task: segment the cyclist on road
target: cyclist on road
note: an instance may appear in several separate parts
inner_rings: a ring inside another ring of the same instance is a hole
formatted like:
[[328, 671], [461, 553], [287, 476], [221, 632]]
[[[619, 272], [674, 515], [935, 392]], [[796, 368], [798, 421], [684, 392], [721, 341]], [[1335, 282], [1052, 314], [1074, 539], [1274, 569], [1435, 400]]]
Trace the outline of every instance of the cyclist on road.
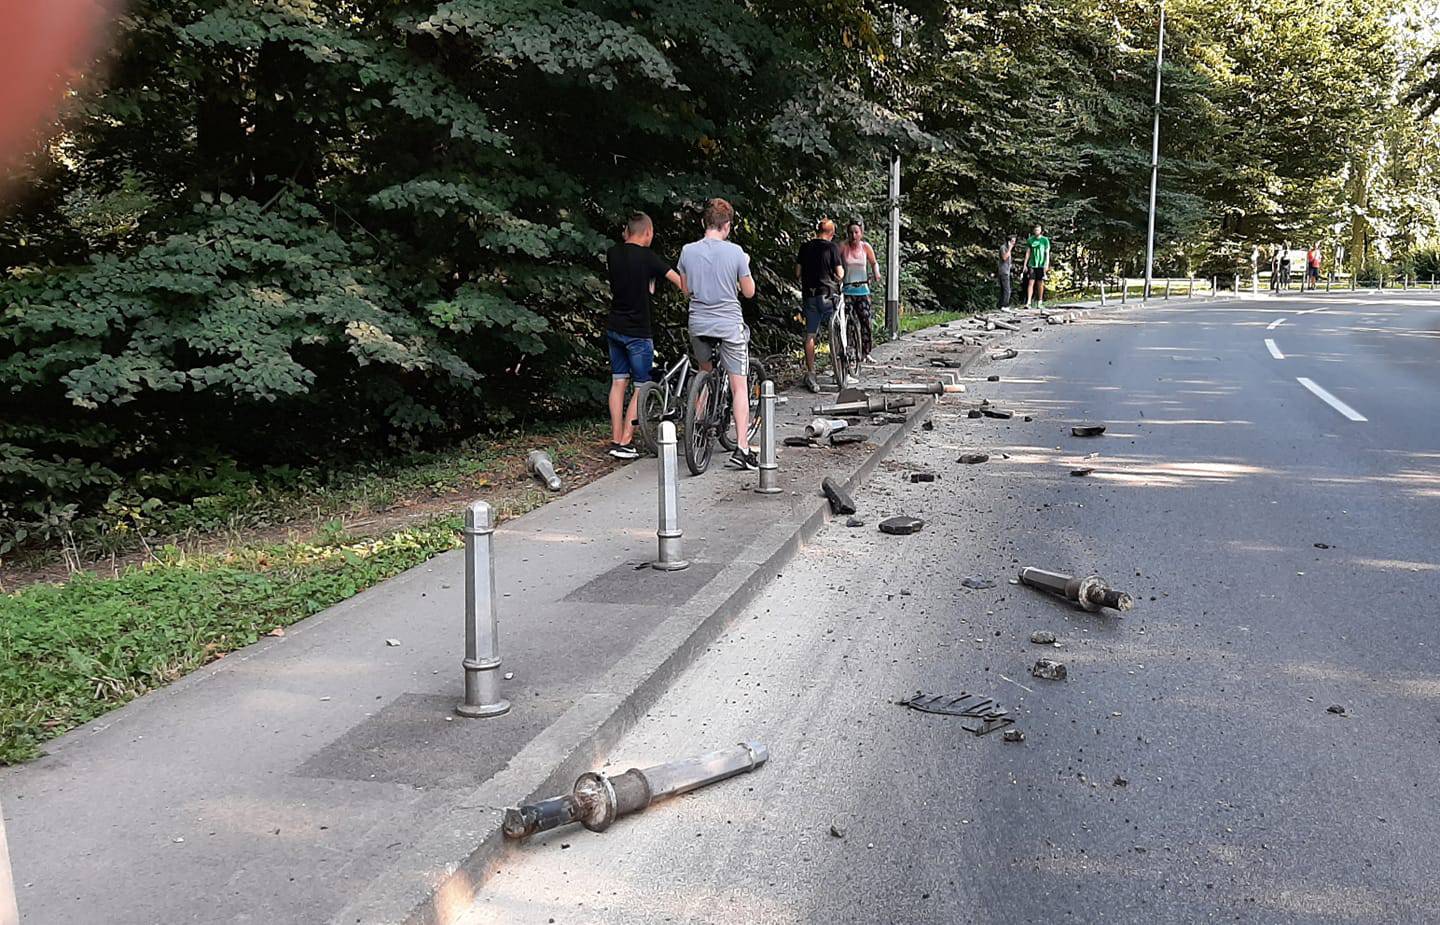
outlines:
[[834, 241], [835, 223], [828, 219], [822, 219], [817, 225], [815, 237], [801, 246], [796, 258], [795, 274], [801, 285], [805, 320], [805, 385], [812, 392], [819, 392], [815, 372], [816, 336], [822, 325], [829, 323], [835, 309], [842, 278], [845, 274], [845, 262], [839, 247]]
[[[749, 445], [748, 362], [749, 330], [743, 319], [740, 298], [753, 299], [756, 291], [748, 256], [741, 247], [727, 240], [734, 220], [733, 206], [721, 197], [708, 200], [703, 213], [704, 237], [683, 247], [678, 264], [682, 288], [690, 294], [689, 327], [693, 351], [702, 369], [711, 370], [716, 357], [730, 379], [737, 447], [728, 464], [742, 469], [759, 470], [758, 458]], [[718, 348], [713, 348], [703, 338], [718, 339]]]
[[[650, 250], [654, 232], [652, 219], [644, 212], [634, 212], [623, 229], [623, 240], [606, 251], [606, 261], [612, 295], [611, 307], [606, 322], [606, 337], [611, 363], [612, 379], [608, 401], [613, 440], [608, 454], [619, 459], [634, 459], [639, 455], [632, 445], [634, 422], [637, 417], [638, 386], [651, 380], [654, 354], [650, 302], [657, 279], [666, 279], [680, 289], [681, 276], [664, 260]], [[637, 391], [625, 413], [625, 391], [633, 378]]]
[[864, 362], [871, 362], [871, 351], [873, 347], [873, 316], [870, 283], [878, 279], [878, 262], [870, 245], [864, 239], [863, 223], [855, 219], [846, 226], [846, 243], [841, 247], [844, 269], [842, 294], [845, 300], [847, 310], [858, 320], [863, 344], [859, 345]]
[[1044, 288], [1050, 265], [1051, 242], [1049, 238], [1043, 235], [1042, 225], [1036, 224], [1030, 237], [1026, 243], [1026, 309], [1030, 308], [1033, 294], [1041, 311], [1044, 307]]

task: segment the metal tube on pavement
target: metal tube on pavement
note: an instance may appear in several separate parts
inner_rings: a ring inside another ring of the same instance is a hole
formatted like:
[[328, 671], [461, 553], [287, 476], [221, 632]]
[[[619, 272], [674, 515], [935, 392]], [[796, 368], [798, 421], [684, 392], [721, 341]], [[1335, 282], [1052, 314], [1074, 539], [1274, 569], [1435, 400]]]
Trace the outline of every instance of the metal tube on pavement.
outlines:
[[756, 493], [769, 494], [781, 493], [782, 489], [777, 484], [777, 475], [778, 471], [775, 426], [776, 395], [773, 381], [765, 380], [761, 386], [761, 441], [759, 461], [759, 480], [755, 489]]
[[570, 794], [504, 810], [502, 827], [505, 838], [520, 839], [576, 821], [593, 831], [603, 832], [619, 817], [643, 810], [658, 800], [686, 793], [756, 769], [768, 761], [768, 748], [759, 742], [744, 742], [732, 747], [643, 769], [632, 768], [615, 776], [590, 771], [579, 776]]
[[561, 481], [555, 472], [551, 458], [547, 452], [537, 449], [530, 452], [527, 456], [526, 463], [527, 471], [533, 476], [544, 482], [551, 491], [558, 491], [561, 487]]
[[660, 427], [657, 458], [658, 516], [658, 559], [651, 563], [652, 568], [664, 571], [677, 571], [688, 567], [689, 563], [683, 557], [682, 545], [683, 533], [680, 522], [680, 506], [678, 484], [678, 459], [676, 430], [673, 421], [662, 421]]
[[1094, 612], [1106, 607], [1127, 612], [1133, 607], [1133, 600], [1129, 594], [1111, 588], [1105, 580], [1095, 576], [1080, 578], [1032, 567], [1024, 567], [1018, 576], [1021, 583], [1061, 596], [1087, 611]]
[[511, 704], [500, 695], [500, 666], [493, 541], [494, 521], [491, 506], [483, 501], [475, 501], [467, 508], [463, 527], [465, 563], [465, 619], [464, 700], [456, 708], [457, 714], [473, 718], [495, 716], [508, 712]]

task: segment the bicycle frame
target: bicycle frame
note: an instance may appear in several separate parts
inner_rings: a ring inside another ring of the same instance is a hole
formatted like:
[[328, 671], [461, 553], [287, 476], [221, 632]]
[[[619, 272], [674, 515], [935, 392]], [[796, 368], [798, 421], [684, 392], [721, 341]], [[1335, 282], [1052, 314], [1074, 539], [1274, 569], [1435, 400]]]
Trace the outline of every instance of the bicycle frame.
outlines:
[[680, 358], [670, 367], [656, 384], [660, 387], [663, 398], [662, 419], [672, 420], [681, 412], [686, 388], [691, 372], [691, 358], [688, 351], [682, 351]]

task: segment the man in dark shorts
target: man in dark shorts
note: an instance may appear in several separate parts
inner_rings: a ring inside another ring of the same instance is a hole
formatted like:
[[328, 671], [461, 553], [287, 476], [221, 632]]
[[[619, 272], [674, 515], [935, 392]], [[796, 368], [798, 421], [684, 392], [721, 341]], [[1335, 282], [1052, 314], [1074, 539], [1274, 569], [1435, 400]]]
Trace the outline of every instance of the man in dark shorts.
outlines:
[[1322, 265], [1322, 256], [1319, 243], [1317, 241], [1307, 253], [1307, 264], [1306, 277], [1311, 291], [1315, 291], [1318, 287]]
[[795, 273], [801, 285], [805, 323], [805, 360], [806, 364], [805, 385], [811, 392], [818, 392], [819, 388], [815, 373], [816, 336], [822, 325], [828, 323], [837, 305], [841, 283], [844, 273], [844, 261], [839, 246], [834, 242], [835, 223], [828, 219], [822, 219], [817, 225], [816, 236], [801, 246], [797, 255]]
[[1025, 270], [1026, 274], [1026, 309], [1031, 308], [1032, 296], [1037, 300], [1039, 309], [1044, 310], [1044, 288], [1050, 266], [1051, 240], [1043, 234], [1042, 226], [1038, 224], [1033, 227], [1032, 234], [1026, 242]]
[[649, 249], [654, 234], [652, 219], [642, 211], [631, 215], [625, 226], [622, 241], [607, 250], [606, 260], [612, 295], [611, 306], [606, 324], [606, 337], [610, 358], [612, 377], [608, 403], [612, 433], [611, 456], [620, 459], [634, 459], [639, 455], [632, 445], [634, 421], [638, 412], [637, 402], [633, 396], [626, 414], [625, 394], [632, 379], [637, 387], [652, 380], [653, 348], [650, 300], [657, 280], [664, 278], [681, 289], [681, 278], [676, 270]]

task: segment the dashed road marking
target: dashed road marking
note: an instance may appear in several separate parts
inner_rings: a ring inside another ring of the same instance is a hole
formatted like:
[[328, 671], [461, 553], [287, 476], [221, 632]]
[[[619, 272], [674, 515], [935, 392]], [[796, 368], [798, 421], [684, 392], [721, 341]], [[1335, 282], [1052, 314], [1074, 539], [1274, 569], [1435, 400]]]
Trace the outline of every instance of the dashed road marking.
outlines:
[[1353, 408], [1308, 378], [1304, 377], [1297, 377], [1297, 381], [1308, 390], [1318, 397], [1351, 421], [1364, 422], [1369, 420]]
[[1287, 319], [1282, 317], [1273, 321], [1267, 326], [1267, 330], [1272, 330], [1276, 329], [1279, 325], [1283, 324]]
[[1285, 360], [1285, 355], [1281, 352], [1274, 339], [1267, 338], [1264, 342], [1272, 357], [1278, 360]]

